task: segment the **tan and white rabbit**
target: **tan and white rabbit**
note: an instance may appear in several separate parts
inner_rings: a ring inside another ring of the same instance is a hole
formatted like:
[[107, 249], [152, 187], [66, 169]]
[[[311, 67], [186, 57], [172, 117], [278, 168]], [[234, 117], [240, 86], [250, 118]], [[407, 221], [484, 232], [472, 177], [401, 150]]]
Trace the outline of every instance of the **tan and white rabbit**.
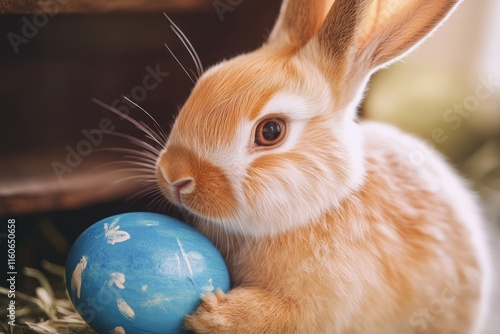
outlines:
[[[371, 73], [400, 57], [426, 37], [456, 7], [456, 0], [386, 0], [285, 0], [278, 20], [266, 43], [260, 49], [217, 64], [201, 76], [175, 122], [168, 141], [157, 162], [157, 179], [167, 198], [190, 213], [196, 226], [213, 240], [226, 258], [234, 287], [226, 294], [219, 292], [205, 295], [198, 309], [186, 318], [186, 327], [198, 333], [440, 333], [472, 333], [478, 331], [487, 307], [489, 280], [488, 258], [482, 220], [474, 196], [439, 154], [419, 140], [388, 125], [356, 121], [356, 109]], [[425, 159], [417, 165], [412, 157], [421, 150], [426, 152]]]

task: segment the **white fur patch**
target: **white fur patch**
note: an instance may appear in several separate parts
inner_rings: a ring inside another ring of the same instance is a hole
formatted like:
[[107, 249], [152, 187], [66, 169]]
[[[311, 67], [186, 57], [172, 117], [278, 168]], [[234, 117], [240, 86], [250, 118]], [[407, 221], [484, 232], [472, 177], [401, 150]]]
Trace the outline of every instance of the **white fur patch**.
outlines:
[[[361, 135], [357, 123], [347, 121], [343, 111], [331, 112], [332, 103], [330, 94], [325, 85], [322, 92], [319, 88], [314, 96], [289, 92], [280, 92], [269, 100], [254, 121], [242, 120], [238, 127], [237, 136], [230, 147], [221, 148], [209, 157], [210, 161], [223, 169], [228, 176], [240, 205], [235, 217], [224, 223], [227, 227], [243, 233], [259, 236], [275, 234], [307, 223], [338, 203], [339, 199], [344, 197], [350, 189], [357, 187], [362, 181], [364, 172]], [[259, 157], [297, 151], [305, 161], [285, 161], [280, 169], [268, 172], [264, 171], [256, 182], [265, 185], [257, 200], [258, 210], [251, 209], [247, 202], [249, 194], [245, 194], [245, 185], [248, 186], [248, 171], [253, 162]], [[266, 150], [253, 150], [248, 147], [253, 143], [255, 125], [268, 115], [283, 114], [289, 121], [286, 139], [278, 147]], [[304, 132], [309, 120], [317, 116], [324, 116], [328, 123], [322, 130], [331, 131], [333, 137], [337, 139], [337, 144], [326, 141], [323, 147], [309, 147], [307, 141], [307, 136]], [[349, 173], [347, 184], [340, 184], [337, 179], [341, 171], [330, 165], [331, 160], [317, 156], [317, 150], [328, 156], [334, 155]], [[319, 170], [321, 175], [314, 174], [313, 170]]]
[[[244, 193], [243, 186], [247, 176], [248, 169], [255, 160], [260, 157], [267, 154], [289, 152], [295, 149], [299, 140], [303, 135], [303, 131], [308, 119], [314, 116], [318, 109], [324, 108], [328, 105], [329, 101], [321, 101], [323, 105], [321, 106], [306, 98], [305, 96], [288, 92], [282, 92], [274, 96], [269, 101], [262, 109], [258, 117], [254, 120], [242, 120], [238, 126], [237, 134], [232, 144], [227, 147], [220, 147], [216, 150], [202, 156], [213, 164], [220, 167], [225, 173], [229, 179], [238, 202], [242, 208], [236, 215], [238, 217], [246, 217], [245, 213], [248, 209], [246, 204], [248, 195]], [[283, 114], [290, 120], [287, 130], [287, 136], [284, 142], [276, 148], [268, 150], [258, 150], [252, 151], [249, 147], [253, 142], [254, 134], [253, 132], [258, 122], [267, 115], [273, 114]], [[275, 193], [274, 196], [285, 198], [286, 193]], [[227, 226], [232, 226], [232, 222], [227, 221]], [[284, 175], [291, 170], [283, 170]], [[276, 189], [277, 192], [285, 190]]]
[[306, 120], [316, 113], [315, 110], [316, 105], [311, 102], [304, 96], [293, 93], [285, 92], [280, 92], [270, 99], [269, 101], [262, 110], [259, 115], [260, 119], [270, 114], [281, 113], [285, 114], [292, 120]]

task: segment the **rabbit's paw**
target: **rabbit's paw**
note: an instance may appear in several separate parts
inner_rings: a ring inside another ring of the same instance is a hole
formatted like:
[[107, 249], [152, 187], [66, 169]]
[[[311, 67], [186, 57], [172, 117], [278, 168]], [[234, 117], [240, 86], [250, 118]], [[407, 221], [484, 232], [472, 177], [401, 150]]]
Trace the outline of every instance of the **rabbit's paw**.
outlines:
[[286, 333], [297, 333], [297, 323], [300, 313], [296, 303], [282, 299], [268, 291], [254, 287], [238, 287], [225, 294], [220, 290], [203, 296], [201, 304], [194, 313], [186, 317], [185, 324], [187, 328], [199, 334], [217, 333], [222, 334], [235, 334]]
[[185, 325], [188, 329], [200, 334], [209, 333], [232, 333], [234, 328], [236, 327], [234, 310], [231, 310], [227, 295], [219, 289], [214, 293], [203, 294], [201, 298], [202, 301], [200, 305], [194, 313], [186, 317], [185, 321]]

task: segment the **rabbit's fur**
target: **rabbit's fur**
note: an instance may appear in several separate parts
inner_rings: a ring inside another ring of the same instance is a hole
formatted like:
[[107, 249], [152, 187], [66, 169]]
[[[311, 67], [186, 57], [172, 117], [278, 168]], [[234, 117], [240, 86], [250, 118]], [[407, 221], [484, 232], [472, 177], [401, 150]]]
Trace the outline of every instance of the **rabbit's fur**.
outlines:
[[[198, 333], [472, 333], [478, 330], [486, 309], [489, 285], [489, 266], [482, 220], [474, 195], [441, 156], [421, 141], [388, 125], [356, 121], [356, 111], [370, 74], [382, 66], [399, 58], [431, 32], [453, 9], [458, 1], [380, 1], [342, 0], [328, 1], [285, 0], [278, 21], [267, 42], [258, 50], [223, 62], [209, 69], [199, 80], [177, 118], [168, 141], [158, 160], [157, 173], [159, 184], [166, 197], [191, 213], [196, 226], [214, 241], [226, 259], [233, 283], [232, 291], [207, 294], [197, 311], [186, 318], [186, 327]], [[275, 119], [283, 121], [283, 139], [269, 146], [258, 144], [256, 132], [260, 125]], [[413, 159], [417, 152], [424, 152], [423, 159]]]

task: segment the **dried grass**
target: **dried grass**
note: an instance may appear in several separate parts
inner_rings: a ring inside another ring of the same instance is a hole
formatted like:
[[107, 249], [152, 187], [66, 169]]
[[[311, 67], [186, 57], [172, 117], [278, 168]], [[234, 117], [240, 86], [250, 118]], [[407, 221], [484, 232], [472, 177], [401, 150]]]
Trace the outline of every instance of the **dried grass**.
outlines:
[[[76, 311], [68, 297], [64, 288], [64, 284], [57, 288], [52, 285], [45, 273], [54, 275], [58, 278], [60, 282], [64, 282], [64, 268], [45, 261], [41, 264], [46, 273], [36, 269], [28, 268], [24, 268], [23, 272], [25, 276], [31, 277], [37, 280], [39, 285], [35, 291], [35, 295], [33, 296], [17, 291], [15, 292], [16, 314], [15, 326], [11, 326], [6, 323], [0, 323], [0, 331], [13, 334], [30, 333], [50, 334], [71, 333], [95, 333], [85, 322]], [[9, 290], [0, 286], [0, 298], [1, 304], [8, 304], [8, 296]], [[7, 319], [7, 309], [2, 307], [0, 313], [1, 319]]]

